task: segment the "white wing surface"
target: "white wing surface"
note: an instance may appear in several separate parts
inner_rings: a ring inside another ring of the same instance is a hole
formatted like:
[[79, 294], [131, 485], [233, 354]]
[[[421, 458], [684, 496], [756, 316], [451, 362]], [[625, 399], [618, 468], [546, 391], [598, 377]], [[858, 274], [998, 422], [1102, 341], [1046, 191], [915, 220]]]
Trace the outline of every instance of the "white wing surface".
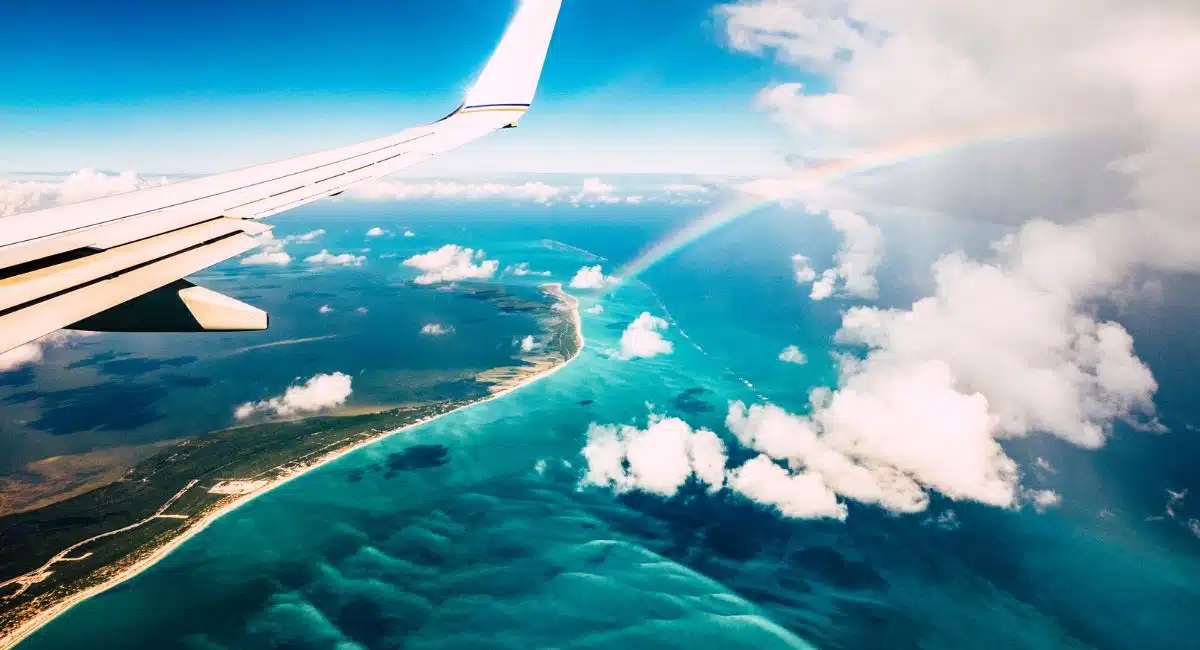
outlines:
[[562, 0], [522, 0], [493, 55], [457, 110], [439, 121], [371, 141], [225, 173], [0, 219], [0, 353], [65, 327], [101, 331], [225, 331], [266, 329], [268, 319], [263, 311], [182, 280], [186, 276], [254, 248], [259, 241], [251, 236], [270, 229], [256, 220], [339, 193], [358, 182], [383, 177], [498, 130], [514, 126], [532, 103]]

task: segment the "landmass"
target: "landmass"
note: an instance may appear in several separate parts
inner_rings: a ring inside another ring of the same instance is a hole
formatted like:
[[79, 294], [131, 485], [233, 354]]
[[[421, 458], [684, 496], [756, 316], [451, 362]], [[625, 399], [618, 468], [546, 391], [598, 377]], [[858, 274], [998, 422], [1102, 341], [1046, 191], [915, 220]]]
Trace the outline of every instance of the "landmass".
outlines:
[[0, 519], [0, 650], [11, 647], [68, 608], [139, 573], [228, 511], [296, 476], [365, 445], [472, 404], [493, 399], [544, 376], [577, 356], [584, 343], [577, 301], [554, 282], [540, 287], [551, 302], [534, 303], [488, 290], [484, 295], [506, 311], [541, 311], [542, 343], [535, 353], [524, 354], [517, 365], [479, 373], [477, 380], [488, 385], [488, 392], [478, 397], [430, 402], [351, 414], [240, 426], [197, 437], [160, 444], [161, 449], [138, 450], [144, 457], [118, 479], [96, 486], [107, 477], [100, 471], [90, 480], [62, 480], [52, 504], [28, 495]]

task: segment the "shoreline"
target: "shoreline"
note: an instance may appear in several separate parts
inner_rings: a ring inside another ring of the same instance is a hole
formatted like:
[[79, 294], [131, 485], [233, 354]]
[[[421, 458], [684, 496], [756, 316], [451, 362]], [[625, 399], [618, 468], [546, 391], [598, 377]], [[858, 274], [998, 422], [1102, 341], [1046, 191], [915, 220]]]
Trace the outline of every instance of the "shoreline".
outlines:
[[0, 640], [0, 650], [7, 650], [14, 647], [37, 631], [77, 605], [135, 577], [153, 566], [179, 547], [203, 531], [215, 521], [254, 499], [351, 453], [404, 432], [487, 402], [503, 397], [553, 374], [577, 359], [583, 350], [585, 342], [578, 299], [564, 291], [561, 283], [548, 283], [540, 286], [560, 303], [566, 303], [572, 317], [577, 345], [575, 353], [561, 363], [525, 378], [520, 381], [458, 408], [411, 423], [333, 452], [300, 470], [273, 481], [204, 516], [194, 525], [149, 555], [103, 583], [87, 589], [37, 614]]

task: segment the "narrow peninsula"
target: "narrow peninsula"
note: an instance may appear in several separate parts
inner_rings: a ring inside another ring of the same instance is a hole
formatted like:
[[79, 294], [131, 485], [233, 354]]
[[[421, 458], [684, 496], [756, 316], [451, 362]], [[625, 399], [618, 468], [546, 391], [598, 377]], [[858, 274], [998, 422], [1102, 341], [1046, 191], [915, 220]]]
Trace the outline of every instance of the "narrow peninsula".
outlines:
[[376, 412], [310, 418], [237, 427], [171, 443], [108, 484], [41, 506], [0, 517], [0, 650], [11, 647], [72, 606], [141, 572], [231, 509], [311, 469], [368, 444], [475, 403], [494, 399], [549, 374], [577, 356], [584, 344], [577, 300], [555, 283], [541, 285], [543, 300], [523, 300], [492, 288], [477, 289], [472, 297], [489, 300], [503, 310], [536, 313], [544, 333], [536, 345], [524, 345], [517, 364], [481, 372], [475, 379], [488, 388], [477, 397], [405, 405]]

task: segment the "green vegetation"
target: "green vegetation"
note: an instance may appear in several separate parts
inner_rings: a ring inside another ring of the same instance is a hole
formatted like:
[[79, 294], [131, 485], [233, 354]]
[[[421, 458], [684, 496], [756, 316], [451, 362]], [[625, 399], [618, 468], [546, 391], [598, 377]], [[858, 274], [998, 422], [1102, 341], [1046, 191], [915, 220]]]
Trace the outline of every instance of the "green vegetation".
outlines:
[[151, 519], [137, 528], [92, 542], [73, 551], [69, 557], [78, 558], [90, 553], [84, 560], [55, 562], [47, 579], [30, 584], [19, 597], [11, 597], [19, 588], [11, 584], [0, 593], [8, 596], [0, 605], [0, 631], [27, 615], [28, 606], [74, 593], [111, 577], [113, 567], [133, 562], [174, 538], [205, 514], [237, 498], [231, 495], [210, 493], [208, 489], [223, 479], [273, 480], [299, 470], [332, 453], [420, 420], [439, 415], [464, 405], [468, 401], [446, 401], [371, 414], [342, 417], [321, 417], [232, 428], [182, 442], [135, 466], [122, 480], [37, 510], [0, 518], [0, 582], [34, 571], [64, 549], [95, 536], [129, 526], [154, 516], [165, 503], [194, 481], [199, 481], [162, 513], [173, 517]]
[[[259, 482], [244, 491], [249, 492], [314, 465], [335, 453], [410, 424], [441, 415], [482, 398], [482, 396], [407, 406], [377, 413], [335, 417], [321, 417], [232, 428], [186, 440], [134, 465], [120, 480], [35, 510], [0, 517], [0, 592], [0, 642], [31, 617], [87, 589], [111, 580], [181, 535], [206, 516], [245, 496], [236, 490], [212, 492], [213, 487], [228, 481]], [[542, 322], [547, 331], [547, 349], [568, 360], [578, 352], [579, 338], [568, 312], [554, 310]], [[523, 300], [494, 289], [484, 289], [469, 297], [491, 300], [503, 311], [546, 310], [571, 299], [544, 286], [549, 303]], [[393, 458], [393, 464], [418, 463], [432, 466], [444, 461], [444, 449], [431, 447]]]

